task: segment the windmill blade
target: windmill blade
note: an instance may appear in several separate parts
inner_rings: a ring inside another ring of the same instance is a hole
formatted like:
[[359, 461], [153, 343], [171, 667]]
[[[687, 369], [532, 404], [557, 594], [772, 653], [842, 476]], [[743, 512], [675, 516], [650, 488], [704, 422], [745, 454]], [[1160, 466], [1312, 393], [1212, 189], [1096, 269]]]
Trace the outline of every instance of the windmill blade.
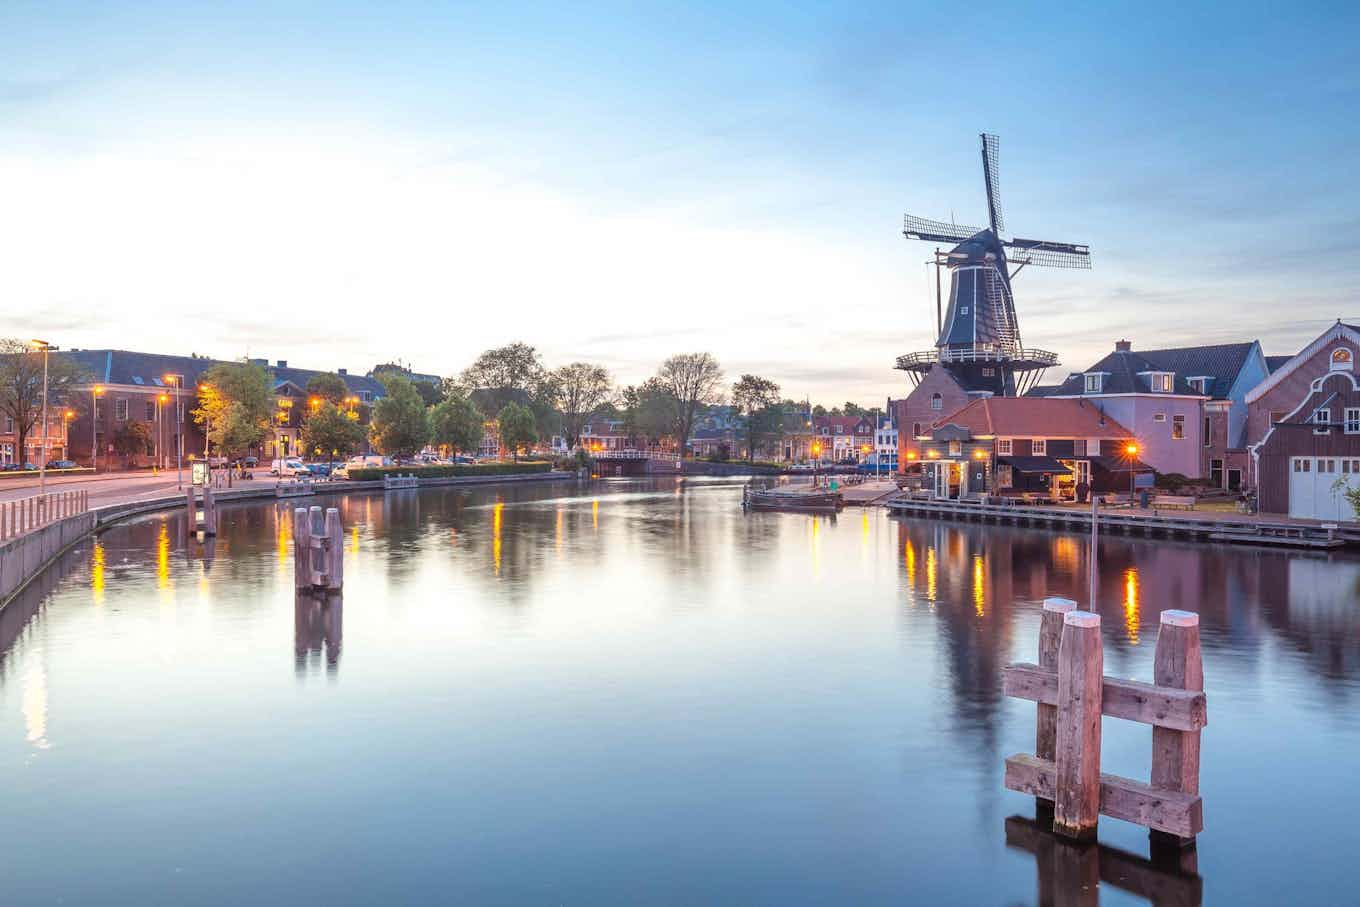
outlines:
[[967, 239], [981, 231], [977, 228], [932, 220], [905, 214], [903, 234], [909, 239], [946, 243], [957, 243]]
[[1089, 247], [1083, 244], [1078, 244], [1015, 238], [1004, 243], [1008, 253], [1008, 261], [1014, 264], [1024, 263], [1049, 267], [1087, 269], [1091, 268]]
[[999, 193], [999, 136], [983, 133], [981, 137], [981, 148], [990, 222], [993, 233], [1000, 237], [1005, 228]]

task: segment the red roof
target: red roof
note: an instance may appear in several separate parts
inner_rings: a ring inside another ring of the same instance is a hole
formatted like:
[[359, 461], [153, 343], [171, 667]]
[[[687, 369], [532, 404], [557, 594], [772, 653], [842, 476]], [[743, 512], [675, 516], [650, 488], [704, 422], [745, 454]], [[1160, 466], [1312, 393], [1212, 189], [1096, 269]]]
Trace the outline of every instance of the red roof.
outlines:
[[825, 426], [833, 429], [839, 424], [842, 428], [842, 434], [853, 434], [863, 422], [864, 433], [867, 434], [873, 431], [873, 417], [836, 415], [814, 416], [814, 424], [819, 428]]
[[933, 428], [952, 423], [968, 429], [974, 435], [991, 435], [1002, 437], [1079, 438], [1123, 439], [1134, 437], [1122, 424], [1103, 414], [1090, 400], [1019, 397], [986, 397], [971, 402], [953, 414], [935, 422]]

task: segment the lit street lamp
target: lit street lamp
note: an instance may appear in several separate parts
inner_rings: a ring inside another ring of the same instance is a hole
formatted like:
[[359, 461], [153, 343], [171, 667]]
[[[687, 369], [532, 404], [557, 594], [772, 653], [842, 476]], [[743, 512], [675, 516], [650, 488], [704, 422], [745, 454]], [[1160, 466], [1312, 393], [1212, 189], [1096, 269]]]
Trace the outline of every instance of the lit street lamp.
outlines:
[[156, 463], [156, 470], [158, 471], [165, 468], [165, 458], [163, 440], [163, 427], [162, 406], [170, 399], [167, 394], [162, 393], [157, 396], [156, 422], [157, 426]]
[[55, 348], [49, 343], [42, 340], [32, 340], [30, 345], [43, 352], [42, 418], [43, 426], [39, 469], [40, 473], [40, 498], [45, 501], [41, 496], [45, 495], [45, 475], [48, 450], [48, 355], [50, 350]]
[[1133, 443], [1128, 443], [1125, 448], [1125, 452], [1128, 458], [1130, 474], [1130, 493], [1131, 497], [1130, 504], [1132, 508], [1135, 491], [1135, 480], [1136, 474], [1134, 466], [1136, 461], [1135, 458], [1138, 451], [1137, 445]]
[[174, 397], [176, 405], [176, 451], [177, 487], [182, 488], [182, 473], [183, 439], [180, 399], [180, 392], [183, 380], [182, 376], [167, 374], [164, 379], [167, 383], [174, 382], [175, 393]]

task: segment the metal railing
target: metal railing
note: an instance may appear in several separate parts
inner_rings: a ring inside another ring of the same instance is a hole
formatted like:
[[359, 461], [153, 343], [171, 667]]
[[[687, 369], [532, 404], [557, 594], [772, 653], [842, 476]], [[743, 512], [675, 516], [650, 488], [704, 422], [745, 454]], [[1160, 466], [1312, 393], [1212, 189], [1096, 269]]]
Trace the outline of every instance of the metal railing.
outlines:
[[926, 364], [961, 362], [1006, 362], [1031, 364], [1044, 367], [1057, 364], [1058, 358], [1056, 353], [1038, 349], [1021, 349], [1009, 351], [997, 344], [977, 344], [971, 347], [956, 349], [945, 348], [916, 352], [897, 357], [896, 369], [910, 369]]
[[88, 490], [79, 490], [38, 495], [0, 504], [0, 541], [7, 541], [55, 522], [88, 511]]

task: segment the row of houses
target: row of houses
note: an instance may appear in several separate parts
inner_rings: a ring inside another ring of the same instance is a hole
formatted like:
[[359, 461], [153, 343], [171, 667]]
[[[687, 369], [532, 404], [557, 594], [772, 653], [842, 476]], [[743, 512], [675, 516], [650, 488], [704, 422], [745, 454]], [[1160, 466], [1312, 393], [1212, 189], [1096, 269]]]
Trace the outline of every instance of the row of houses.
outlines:
[[1343, 491], [1350, 484], [1360, 486], [1360, 389], [1353, 366], [1360, 351], [1360, 328], [1339, 321], [1294, 356], [1266, 356], [1259, 342], [1136, 351], [1128, 340], [1120, 340], [1108, 355], [1057, 384], [1036, 387], [1020, 398], [967, 389], [952, 370], [938, 365], [924, 374], [912, 393], [895, 404], [894, 420], [899, 428], [898, 460], [902, 470], [921, 475], [925, 487], [941, 498], [980, 492], [1038, 493], [1070, 499], [1082, 488], [1096, 491], [1132, 488], [1154, 473], [1174, 474], [1229, 493], [1255, 492], [1261, 512], [1322, 519], [1354, 519]]

